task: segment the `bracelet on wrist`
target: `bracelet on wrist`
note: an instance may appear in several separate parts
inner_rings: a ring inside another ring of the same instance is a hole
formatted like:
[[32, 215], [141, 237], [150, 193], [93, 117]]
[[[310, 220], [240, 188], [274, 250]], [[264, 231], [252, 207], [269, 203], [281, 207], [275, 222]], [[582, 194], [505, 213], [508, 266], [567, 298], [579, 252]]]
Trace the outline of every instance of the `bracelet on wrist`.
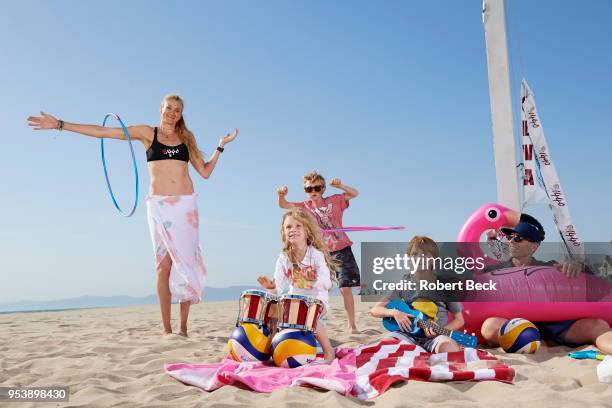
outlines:
[[220, 146], [219, 146], [215, 149], [221, 153], [224, 151], [224, 148]]
[[62, 120], [58, 120], [58, 130], [61, 131], [63, 130], [64, 126], [64, 121]]

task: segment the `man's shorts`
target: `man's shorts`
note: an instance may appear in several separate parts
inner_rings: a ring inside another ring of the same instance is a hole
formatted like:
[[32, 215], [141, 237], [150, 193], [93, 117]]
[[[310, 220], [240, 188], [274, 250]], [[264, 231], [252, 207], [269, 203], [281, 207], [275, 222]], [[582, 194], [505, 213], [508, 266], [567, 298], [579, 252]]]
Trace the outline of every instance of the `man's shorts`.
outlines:
[[336, 271], [339, 287], [354, 287], [361, 286], [360, 281], [360, 271], [350, 246], [338, 251], [330, 252], [332, 259], [338, 263]]
[[563, 320], [565, 321], [547, 322], [533, 322], [538, 328], [540, 332], [542, 340], [551, 340], [560, 345], [576, 348], [585, 344], [573, 343], [565, 340], [564, 335], [567, 330], [577, 321], [575, 320]]

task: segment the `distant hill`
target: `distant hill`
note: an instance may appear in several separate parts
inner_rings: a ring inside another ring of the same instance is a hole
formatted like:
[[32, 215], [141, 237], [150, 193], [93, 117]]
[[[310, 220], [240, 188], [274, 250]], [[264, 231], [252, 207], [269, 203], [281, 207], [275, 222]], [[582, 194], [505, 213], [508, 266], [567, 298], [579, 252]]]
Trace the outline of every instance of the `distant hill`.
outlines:
[[[71, 309], [131, 306], [157, 304], [157, 295], [151, 295], [143, 297], [121, 296], [84, 296], [73, 298], [55, 300], [33, 301], [27, 300], [15, 302], [0, 302], [0, 313], [34, 311], [62, 310]], [[242, 292], [253, 287], [241, 286], [233, 286], [222, 288], [206, 287], [203, 302], [230, 300], [238, 300]]]
[[[152, 295], [141, 297], [136, 297], [121, 295], [119, 296], [84, 296], [72, 298], [56, 300], [36, 301], [27, 300], [15, 302], [0, 302], [0, 313], [45, 311], [73, 309], [132, 306], [157, 304], [157, 295]], [[238, 300], [243, 291], [249, 289], [255, 289], [251, 286], [232, 286], [224, 288], [205, 287], [203, 302]], [[331, 295], [339, 295], [338, 289], [334, 288]]]

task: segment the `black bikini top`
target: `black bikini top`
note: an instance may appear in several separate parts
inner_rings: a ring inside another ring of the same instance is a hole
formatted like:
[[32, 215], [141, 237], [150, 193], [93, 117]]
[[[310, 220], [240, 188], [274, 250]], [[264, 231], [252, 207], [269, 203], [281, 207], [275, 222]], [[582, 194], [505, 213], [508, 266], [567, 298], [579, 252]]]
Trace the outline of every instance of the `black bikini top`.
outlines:
[[175, 146], [168, 146], [159, 142], [157, 138], [157, 126], [154, 129], [154, 138], [152, 144], [146, 152], [147, 158], [147, 162], [167, 159], [178, 160], [189, 162], [189, 153], [185, 142]]

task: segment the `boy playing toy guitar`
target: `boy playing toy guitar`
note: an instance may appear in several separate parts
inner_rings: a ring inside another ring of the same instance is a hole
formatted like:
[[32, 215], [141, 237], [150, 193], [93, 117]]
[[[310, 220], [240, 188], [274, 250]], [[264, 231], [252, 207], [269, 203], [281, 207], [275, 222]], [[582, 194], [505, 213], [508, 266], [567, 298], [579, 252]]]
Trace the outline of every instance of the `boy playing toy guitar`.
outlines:
[[[410, 291], [394, 291], [386, 299], [374, 305], [370, 312], [373, 317], [382, 318], [387, 318], [387, 325], [392, 329], [396, 327], [400, 330], [392, 331], [391, 336], [420, 346], [432, 353], [459, 351], [461, 348], [458, 343], [449, 336], [453, 331], [461, 329], [464, 323], [463, 315], [461, 311], [461, 302], [446, 302], [438, 298], [434, 292], [430, 297]], [[410, 240], [407, 252], [410, 257], [437, 257], [439, 252], [436, 243], [428, 237], [416, 236]], [[423, 268], [416, 271], [414, 278], [432, 280], [434, 276], [433, 270]], [[437, 321], [436, 328], [422, 319], [425, 314]], [[474, 341], [467, 336], [462, 343], [466, 343], [473, 347]], [[411, 302], [415, 308], [421, 307], [421, 315], [408, 306]], [[453, 320], [448, 323], [448, 311], [452, 314]], [[412, 325], [416, 322], [419, 327], [414, 331]], [[463, 333], [455, 332], [455, 337], [458, 338]], [[421, 302], [421, 300], [426, 297], [429, 301]], [[395, 319], [395, 325], [391, 319]], [[410, 313], [405, 313], [402, 309]]]

